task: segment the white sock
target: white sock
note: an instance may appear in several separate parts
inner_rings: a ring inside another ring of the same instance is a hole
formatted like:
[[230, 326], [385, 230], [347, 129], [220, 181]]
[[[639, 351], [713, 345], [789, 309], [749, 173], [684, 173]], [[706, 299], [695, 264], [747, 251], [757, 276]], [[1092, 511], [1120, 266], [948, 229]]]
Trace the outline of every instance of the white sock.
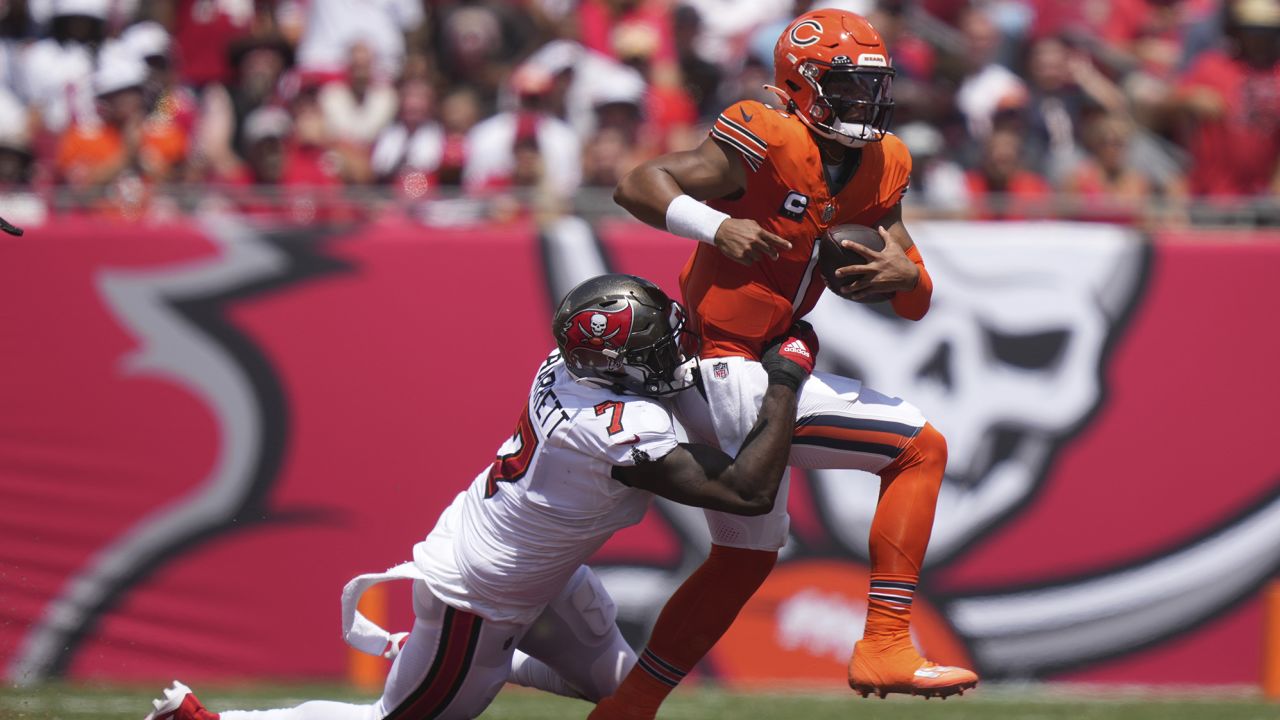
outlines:
[[559, 695], [576, 699], [583, 699], [582, 693], [576, 690], [557, 673], [545, 664], [516, 649], [513, 656], [511, 671], [507, 681], [523, 686], [538, 689]]
[[376, 704], [361, 705], [326, 701], [310, 701], [293, 708], [255, 711], [226, 711], [219, 713], [221, 720], [379, 720]]

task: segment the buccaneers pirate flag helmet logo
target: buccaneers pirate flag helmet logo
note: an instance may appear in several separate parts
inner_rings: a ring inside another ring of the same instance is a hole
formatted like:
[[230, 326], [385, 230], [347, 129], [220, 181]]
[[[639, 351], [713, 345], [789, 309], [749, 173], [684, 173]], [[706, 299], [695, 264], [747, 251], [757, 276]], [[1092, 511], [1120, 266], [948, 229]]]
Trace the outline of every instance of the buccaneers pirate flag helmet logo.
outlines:
[[575, 378], [612, 387], [616, 392], [644, 395], [660, 395], [681, 390], [692, 385], [692, 368], [696, 360], [696, 337], [687, 330], [684, 310], [652, 282], [632, 275], [608, 274], [588, 279], [574, 288], [564, 297], [553, 319], [553, 331], [567, 368]]

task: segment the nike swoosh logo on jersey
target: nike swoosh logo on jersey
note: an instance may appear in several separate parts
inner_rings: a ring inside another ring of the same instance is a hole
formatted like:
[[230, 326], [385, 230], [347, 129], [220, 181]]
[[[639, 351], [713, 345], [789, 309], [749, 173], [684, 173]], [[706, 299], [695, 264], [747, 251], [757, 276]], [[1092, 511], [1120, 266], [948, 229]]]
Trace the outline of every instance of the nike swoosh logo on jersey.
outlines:
[[740, 113], [744, 121], [748, 123], [752, 120], [753, 116], [746, 113], [745, 108], [740, 108]]

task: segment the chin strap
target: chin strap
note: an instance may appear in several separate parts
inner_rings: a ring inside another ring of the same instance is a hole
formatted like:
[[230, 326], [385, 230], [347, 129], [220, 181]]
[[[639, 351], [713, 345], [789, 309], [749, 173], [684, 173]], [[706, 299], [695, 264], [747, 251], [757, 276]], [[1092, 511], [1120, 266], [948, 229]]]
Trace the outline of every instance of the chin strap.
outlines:
[[773, 85], [765, 84], [762, 87], [775, 93], [783, 103], [784, 107], [789, 107], [794, 104], [789, 95], [781, 89]]

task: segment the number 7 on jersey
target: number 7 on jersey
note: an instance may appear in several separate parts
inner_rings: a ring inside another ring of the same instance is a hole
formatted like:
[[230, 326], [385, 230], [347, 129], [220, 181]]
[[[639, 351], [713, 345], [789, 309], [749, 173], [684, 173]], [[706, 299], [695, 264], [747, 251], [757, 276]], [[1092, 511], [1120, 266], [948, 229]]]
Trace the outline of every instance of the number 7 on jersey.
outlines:
[[607, 413], [611, 413], [610, 423], [607, 429], [609, 435], [613, 436], [623, 431], [622, 421], [622, 417], [625, 406], [624, 403], [617, 401], [605, 401], [594, 406], [596, 416], [601, 416]]

